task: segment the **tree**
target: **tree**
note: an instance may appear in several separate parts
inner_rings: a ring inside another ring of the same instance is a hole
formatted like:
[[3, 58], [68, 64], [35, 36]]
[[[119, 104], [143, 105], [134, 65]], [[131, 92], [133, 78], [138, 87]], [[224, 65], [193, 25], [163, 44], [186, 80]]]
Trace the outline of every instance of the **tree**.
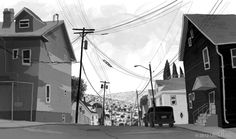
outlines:
[[180, 66], [180, 78], [184, 77], [184, 74], [182, 68]]
[[[78, 91], [79, 79], [78, 77], [72, 76], [71, 81], [72, 90], [71, 99], [72, 103], [75, 102], [76, 102], [77, 98]], [[81, 101], [82, 97], [83, 99], [84, 93], [87, 89], [87, 85], [85, 83], [83, 79], [81, 79], [81, 83], [80, 90], [81, 88], [80, 93], [81, 91], [80, 95], [79, 99], [80, 98]]]
[[172, 78], [178, 78], [178, 73], [176, 68], [176, 64], [174, 63], [173, 62], [172, 73]]
[[170, 79], [171, 77], [170, 68], [168, 60], [166, 60], [165, 67], [164, 68], [163, 79], [166, 80]]
[[148, 96], [146, 95], [142, 96], [142, 98], [140, 100], [140, 107], [144, 106], [142, 105], [147, 105], [148, 100]]

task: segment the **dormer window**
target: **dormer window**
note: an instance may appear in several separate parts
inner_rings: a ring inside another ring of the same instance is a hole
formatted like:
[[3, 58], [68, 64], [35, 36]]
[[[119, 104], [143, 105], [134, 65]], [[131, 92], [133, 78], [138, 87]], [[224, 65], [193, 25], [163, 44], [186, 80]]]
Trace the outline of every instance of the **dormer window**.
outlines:
[[21, 19], [19, 22], [19, 28], [29, 28], [30, 24], [29, 19]]

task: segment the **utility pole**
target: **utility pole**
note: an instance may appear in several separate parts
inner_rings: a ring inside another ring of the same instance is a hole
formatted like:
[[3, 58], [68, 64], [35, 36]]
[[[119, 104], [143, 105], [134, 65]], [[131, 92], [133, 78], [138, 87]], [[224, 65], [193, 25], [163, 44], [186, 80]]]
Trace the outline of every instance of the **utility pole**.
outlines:
[[138, 126], [141, 126], [140, 120], [139, 107], [139, 103], [138, 99], [139, 101], [138, 96], [138, 91], [136, 89], [136, 98], [138, 110]]
[[[83, 26], [83, 29], [73, 28], [72, 30], [78, 31], [79, 32], [74, 32], [74, 34], [79, 34], [81, 37], [82, 38], [81, 43], [81, 50], [80, 61], [80, 65], [79, 78], [79, 82], [77, 95], [76, 106], [75, 122], [76, 123], [78, 123], [78, 110], [80, 97], [81, 91], [81, 81], [82, 65], [83, 49], [84, 38], [87, 34], [92, 33], [94, 33], [95, 29], [85, 29]], [[86, 44], [87, 46], [87, 41]], [[87, 47], [86, 45], [85, 47]]]
[[153, 122], [155, 125], [155, 110], [156, 108], [155, 102], [154, 98], [155, 100], [154, 95], [153, 84], [152, 79], [152, 75], [151, 64], [149, 63], [150, 79], [151, 85], [152, 94], [153, 100]]
[[105, 93], [107, 88], [108, 90], [108, 86], [105, 84], [109, 84], [109, 82], [105, 81], [99, 81], [104, 84], [101, 85], [101, 88], [104, 88], [103, 103], [103, 112], [102, 125], [105, 125]]

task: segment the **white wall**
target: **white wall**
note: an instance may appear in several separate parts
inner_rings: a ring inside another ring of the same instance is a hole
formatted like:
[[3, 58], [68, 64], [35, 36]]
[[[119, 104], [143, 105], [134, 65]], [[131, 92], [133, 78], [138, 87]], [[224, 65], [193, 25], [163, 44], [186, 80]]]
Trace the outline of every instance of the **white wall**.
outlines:
[[[188, 124], [188, 117], [187, 106], [186, 95], [184, 94], [163, 94], [162, 97], [163, 103], [162, 101], [164, 107], [165, 106], [172, 106], [173, 108], [174, 114], [175, 124]], [[171, 105], [170, 100], [170, 96], [172, 95], [176, 95], [177, 103], [176, 105]], [[181, 119], [180, 115], [182, 111], [183, 116]]]

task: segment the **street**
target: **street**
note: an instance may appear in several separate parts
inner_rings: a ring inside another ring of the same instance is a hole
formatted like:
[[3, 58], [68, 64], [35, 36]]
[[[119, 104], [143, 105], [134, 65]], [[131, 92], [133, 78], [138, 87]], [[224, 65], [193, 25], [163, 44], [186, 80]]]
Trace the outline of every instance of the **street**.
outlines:
[[119, 127], [99, 126], [77, 125], [44, 125], [40, 126], [22, 128], [0, 129], [0, 139], [79, 139], [134, 139], [158, 139], [156, 138], [163, 139], [190, 139], [196, 138], [201, 139], [208, 138], [214, 139], [218, 137], [203, 133], [197, 132], [192, 131], [177, 127], [169, 128], [168, 126], [152, 128], [148, 127], [131, 127], [127, 126]]

